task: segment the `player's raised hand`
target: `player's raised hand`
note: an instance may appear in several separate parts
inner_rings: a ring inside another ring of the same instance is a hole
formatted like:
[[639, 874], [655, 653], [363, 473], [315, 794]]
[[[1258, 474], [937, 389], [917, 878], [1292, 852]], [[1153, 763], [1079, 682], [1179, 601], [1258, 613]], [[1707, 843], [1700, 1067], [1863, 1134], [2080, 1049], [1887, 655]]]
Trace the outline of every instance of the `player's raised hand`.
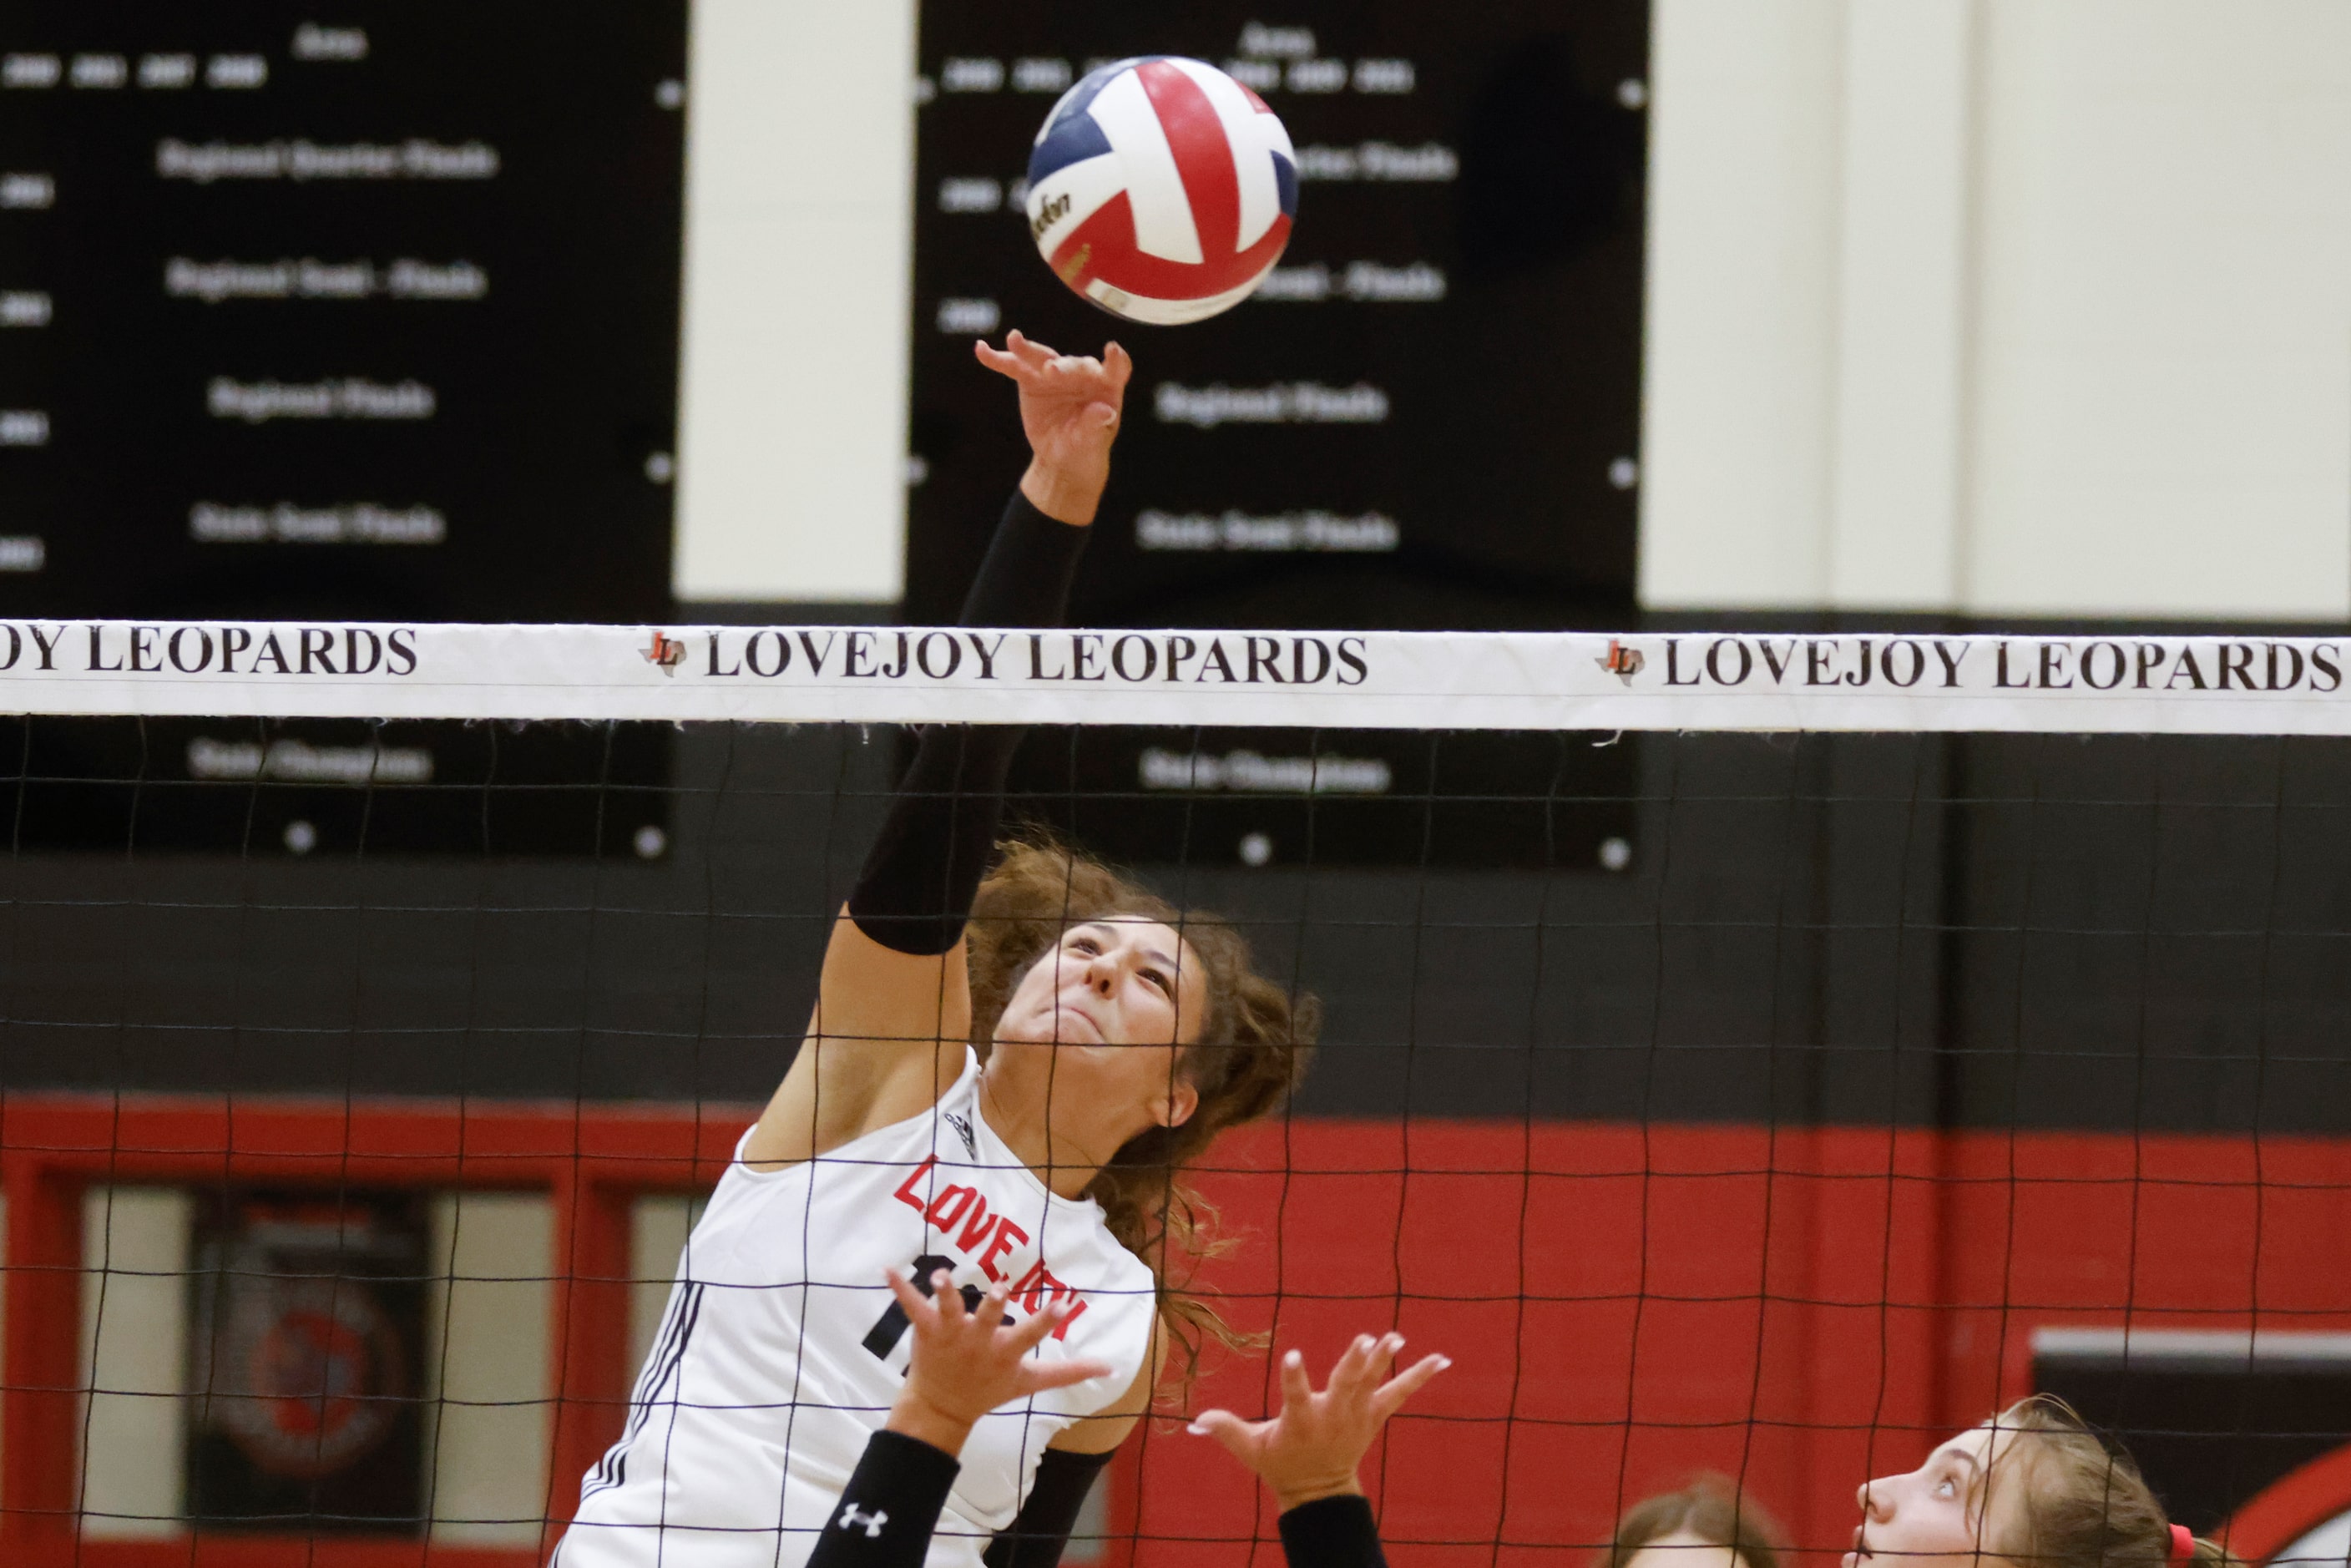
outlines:
[[885, 1424], [887, 1427], [956, 1455], [976, 1422], [989, 1411], [1031, 1395], [1108, 1375], [1110, 1367], [1093, 1360], [1040, 1360], [1029, 1354], [1069, 1316], [1066, 1299], [1008, 1326], [1005, 1310], [1009, 1290], [999, 1282], [970, 1312], [945, 1270], [935, 1273], [927, 1298], [895, 1270], [889, 1271], [888, 1281], [911, 1325], [914, 1343], [906, 1383]]
[[1281, 1360], [1282, 1406], [1276, 1417], [1250, 1423], [1222, 1408], [1201, 1412], [1187, 1429], [1213, 1437], [1274, 1491], [1283, 1511], [1331, 1496], [1363, 1493], [1356, 1469], [1387, 1418], [1414, 1393], [1451, 1364], [1445, 1355], [1430, 1354], [1399, 1375], [1389, 1375], [1404, 1336], [1393, 1333], [1380, 1337], [1359, 1335], [1338, 1361], [1323, 1391], [1314, 1390], [1299, 1351], [1290, 1349]]
[[1061, 355], [1013, 330], [1000, 350], [980, 340], [974, 345], [979, 361], [1017, 382], [1023, 429], [1032, 451], [1032, 462], [1021, 483], [1022, 492], [1040, 511], [1061, 521], [1080, 525], [1091, 523], [1108, 479], [1110, 451], [1121, 422], [1124, 392], [1132, 373], [1132, 360], [1116, 341], [1107, 344], [1101, 358]]

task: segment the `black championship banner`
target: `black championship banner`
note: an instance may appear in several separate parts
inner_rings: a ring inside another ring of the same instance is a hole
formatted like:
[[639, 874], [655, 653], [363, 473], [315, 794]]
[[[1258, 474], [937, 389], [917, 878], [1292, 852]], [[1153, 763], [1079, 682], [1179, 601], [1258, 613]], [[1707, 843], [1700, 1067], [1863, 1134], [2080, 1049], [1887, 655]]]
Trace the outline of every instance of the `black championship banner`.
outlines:
[[249, 1191], [199, 1196], [193, 1253], [186, 1492], [188, 1516], [200, 1526], [421, 1532], [423, 1459], [421, 1401], [429, 1236], [428, 1199], [418, 1193]]

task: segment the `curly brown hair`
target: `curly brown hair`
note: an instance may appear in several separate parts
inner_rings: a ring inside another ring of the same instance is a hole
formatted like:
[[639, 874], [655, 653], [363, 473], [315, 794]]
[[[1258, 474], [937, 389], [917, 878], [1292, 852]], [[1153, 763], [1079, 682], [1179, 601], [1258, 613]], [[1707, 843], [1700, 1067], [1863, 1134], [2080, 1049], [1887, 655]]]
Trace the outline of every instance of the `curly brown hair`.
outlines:
[[[2015, 1449], [2024, 1474], [2019, 1539], [1997, 1542], [1998, 1554], [2026, 1568], [2167, 1568], [2173, 1563], [2170, 1520], [2128, 1452], [2093, 1427], [2064, 1398], [2038, 1393], [2014, 1404], [1992, 1418], [1993, 1429], [2021, 1434]], [[2220, 1543], [2199, 1537], [2194, 1540], [2193, 1568], [2244, 1568]]]
[[973, 1045], [985, 1058], [1002, 1012], [1021, 978], [1072, 924], [1120, 918], [1158, 921], [1175, 929], [1206, 969], [1207, 1005], [1196, 1042], [1182, 1050], [1177, 1069], [1197, 1093], [1197, 1108], [1180, 1126], [1154, 1128], [1123, 1145], [1087, 1187], [1112, 1235], [1149, 1267], [1156, 1282], [1161, 1317], [1186, 1353], [1187, 1374], [1197, 1367], [1204, 1336], [1235, 1349], [1256, 1342], [1231, 1328], [1192, 1283], [1200, 1262], [1229, 1250], [1236, 1243], [1217, 1234], [1217, 1212], [1182, 1177], [1224, 1129], [1263, 1116], [1277, 1107], [1303, 1077], [1321, 1024], [1317, 998], [1291, 991], [1254, 971], [1247, 939], [1221, 917], [1174, 906], [1104, 864], [1049, 838], [1034, 836], [998, 844], [999, 862], [978, 888], [967, 932]]

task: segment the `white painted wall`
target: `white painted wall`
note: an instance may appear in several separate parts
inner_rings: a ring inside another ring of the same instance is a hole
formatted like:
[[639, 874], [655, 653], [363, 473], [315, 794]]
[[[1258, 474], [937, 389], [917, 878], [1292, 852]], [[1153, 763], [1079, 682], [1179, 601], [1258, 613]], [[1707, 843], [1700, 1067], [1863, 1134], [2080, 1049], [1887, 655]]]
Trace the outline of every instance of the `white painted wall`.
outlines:
[[706, 1196], [643, 1195], [632, 1201], [631, 1215], [631, 1289], [629, 1316], [629, 1364], [632, 1375], [643, 1364], [657, 1333], [688, 1238], [707, 1202]]
[[1901, 0], [1844, 8], [1836, 239], [1824, 562], [1826, 596], [1834, 602], [1938, 610], [1956, 602], [1959, 565], [1963, 404], [1968, 287], [1969, 144], [1975, 0]]
[[2333, 619], [2351, 614], [2351, 7], [2320, 0], [1658, 0], [1655, 36], [1651, 241], [1641, 594], [1650, 607], [1908, 609], [1987, 613]]
[[694, 0], [688, 88], [686, 222], [674, 589], [688, 600], [895, 601], [902, 593], [914, 55], [914, 0]]
[[554, 1257], [552, 1208], [544, 1195], [475, 1191], [437, 1195], [432, 1208], [432, 1282], [425, 1318], [426, 1484], [434, 1544], [534, 1547], [540, 1544], [549, 1477], [552, 1354], [549, 1333]]
[[1976, 485], [1968, 591], [1992, 606], [2044, 613], [2106, 601], [2158, 613], [2339, 618], [2351, 612], [2351, 8], [2335, 0], [2002, 0], [1985, 28]]
[[152, 1538], [182, 1534], [187, 1338], [186, 1310], [192, 1205], [185, 1191], [157, 1187], [99, 1186], [87, 1190], [83, 1201], [82, 1365], [88, 1370], [81, 1500], [83, 1533], [98, 1539]]
[[1835, 283], [1843, 0], [1659, 0], [1653, 12], [1647, 329], [1646, 344], [1641, 560], [1643, 600], [1653, 604], [1802, 605], [1826, 591], [1824, 517], [1828, 502]]

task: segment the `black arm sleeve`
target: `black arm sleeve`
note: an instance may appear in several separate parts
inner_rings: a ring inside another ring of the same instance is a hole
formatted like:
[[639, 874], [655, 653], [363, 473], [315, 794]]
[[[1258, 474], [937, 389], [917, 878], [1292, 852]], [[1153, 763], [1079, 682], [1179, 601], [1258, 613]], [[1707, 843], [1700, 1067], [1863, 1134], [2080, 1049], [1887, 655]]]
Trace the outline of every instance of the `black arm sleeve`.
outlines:
[[835, 1509], [828, 1517], [808, 1560], [808, 1568], [921, 1568], [959, 1464], [955, 1458], [918, 1439], [885, 1429], [873, 1433]]
[[985, 1568], [1056, 1568], [1089, 1490], [1112, 1457], [1109, 1453], [1087, 1454], [1048, 1448], [1043, 1455], [1029, 1494], [1013, 1524], [996, 1535], [984, 1554]]
[[[932, 727], [926, 729], [848, 903], [858, 929], [884, 946], [913, 955], [943, 955], [959, 939], [996, 840], [1009, 764], [1024, 732], [1020, 727]], [[1089, 530], [1048, 517], [1015, 491], [958, 618], [962, 626], [1052, 627], [1061, 624], [1074, 573]], [[1011, 657], [1008, 647], [991, 656]]]
[[1279, 1525], [1289, 1568], [1386, 1568], [1384, 1552], [1369, 1501], [1361, 1496], [1343, 1495], [1305, 1503], [1280, 1515]]

